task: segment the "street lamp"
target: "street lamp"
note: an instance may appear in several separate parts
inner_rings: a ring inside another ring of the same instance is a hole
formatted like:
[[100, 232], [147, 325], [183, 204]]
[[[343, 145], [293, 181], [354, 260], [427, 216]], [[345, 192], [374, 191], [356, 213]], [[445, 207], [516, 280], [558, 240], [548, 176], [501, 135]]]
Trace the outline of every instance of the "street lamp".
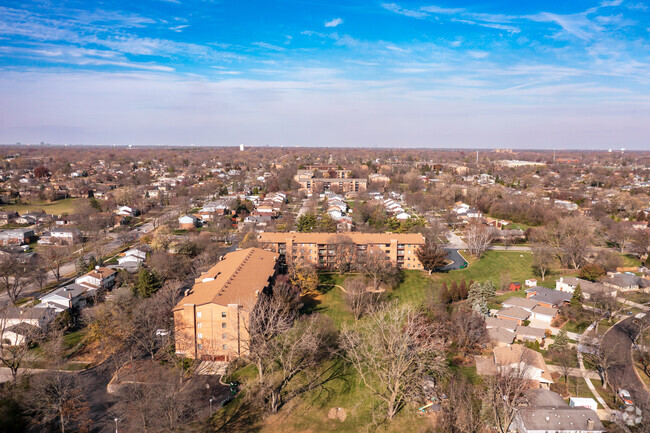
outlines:
[[118, 418], [116, 418], [118, 417], [114, 418], [115, 424], [115, 433], [118, 433]]
[[212, 411], [212, 406], [213, 398], [211, 398], [209, 399], [210, 407], [210, 416], [211, 416], [213, 412]]

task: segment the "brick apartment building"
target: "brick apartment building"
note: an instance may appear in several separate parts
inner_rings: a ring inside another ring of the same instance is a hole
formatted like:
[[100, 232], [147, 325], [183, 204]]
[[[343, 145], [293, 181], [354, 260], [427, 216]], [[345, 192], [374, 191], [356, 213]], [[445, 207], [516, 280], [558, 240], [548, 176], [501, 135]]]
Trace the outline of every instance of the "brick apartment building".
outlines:
[[395, 234], [391, 233], [370, 233], [352, 232], [336, 234], [332, 233], [297, 233], [263, 232], [259, 238], [260, 247], [277, 253], [289, 260], [294, 259], [301, 255], [320, 268], [333, 268], [336, 251], [335, 244], [342, 242], [351, 242], [356, 245], [357, 255], [371, 248], [378, 249], [385, 252], [390, 262], [400, 268], [409, 269], [423, 269], [422, 265], [417, 258], [416, 253], [417, 249], [425, 243], [424, 237], [418, 233]]
[[249, 248], [229, 253], [209, 270], [197, 278], [192, 289], [187, 291], [185, 295], [173, 309], [174, 317], [176, 353], [191, 358], [209, 360], [229, 360], [248, 354], [248, 317], [260, 293], [270, 289], [277, 271], [277, 254], [257, 248]]

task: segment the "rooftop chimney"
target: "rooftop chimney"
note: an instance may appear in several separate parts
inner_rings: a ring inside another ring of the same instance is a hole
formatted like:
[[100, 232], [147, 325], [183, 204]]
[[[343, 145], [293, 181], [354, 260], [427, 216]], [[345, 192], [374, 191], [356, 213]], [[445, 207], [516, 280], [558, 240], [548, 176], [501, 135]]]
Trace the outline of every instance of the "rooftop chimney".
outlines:
[[594, 420], [590, 418], [587, 421], [587, 429], [589, 430], [593, 430], [594, 428]]
[[99, 270], [100, 268], [99, 264], [98, 266], [97, 264], [95, 267], [95, 270]]

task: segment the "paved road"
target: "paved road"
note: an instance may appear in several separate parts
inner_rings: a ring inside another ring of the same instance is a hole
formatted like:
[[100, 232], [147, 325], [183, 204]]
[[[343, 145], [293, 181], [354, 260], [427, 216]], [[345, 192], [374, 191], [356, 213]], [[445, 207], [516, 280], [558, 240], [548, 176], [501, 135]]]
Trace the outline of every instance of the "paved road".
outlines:
[[606, 350], [612, 352], [616, 360], [616, 365], [607, 370], [608, 379], [612, 384], [620, 389], [627, 389], [632, 394], [635, 401], [647, 401], [650, 396], [635, 371], [632, 362], [632, 347], [633, 339], [637, 334], [638, 327], [634, 324], [636, 320], [642, 320], [646, 321], [650, 320], [650, 315], [646, 315], [643, 319], [636, 319], [633, 317], [620, 321], [609, 329], [603, 336], [603, 344]]

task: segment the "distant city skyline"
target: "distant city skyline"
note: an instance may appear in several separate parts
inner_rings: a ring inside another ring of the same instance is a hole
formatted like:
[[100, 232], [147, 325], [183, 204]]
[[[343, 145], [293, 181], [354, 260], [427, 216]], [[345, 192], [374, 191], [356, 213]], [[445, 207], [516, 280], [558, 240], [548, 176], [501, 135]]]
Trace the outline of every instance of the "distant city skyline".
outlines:
[[615, 0], [561, 2], [503, 1], [496, 3], [468, 1], [397, 2], [387, 1], [252, 1], [164, 0], [141, 2], [107, 1], [102, 3], [70, 1], [63, 7], [50, 2], [9, 0], [0, 7], [0, 143], [58, 143], [138, 145], [257, 146], [489, 148], [607, 150], [650, 150], [650, 9], [644, 2]]

